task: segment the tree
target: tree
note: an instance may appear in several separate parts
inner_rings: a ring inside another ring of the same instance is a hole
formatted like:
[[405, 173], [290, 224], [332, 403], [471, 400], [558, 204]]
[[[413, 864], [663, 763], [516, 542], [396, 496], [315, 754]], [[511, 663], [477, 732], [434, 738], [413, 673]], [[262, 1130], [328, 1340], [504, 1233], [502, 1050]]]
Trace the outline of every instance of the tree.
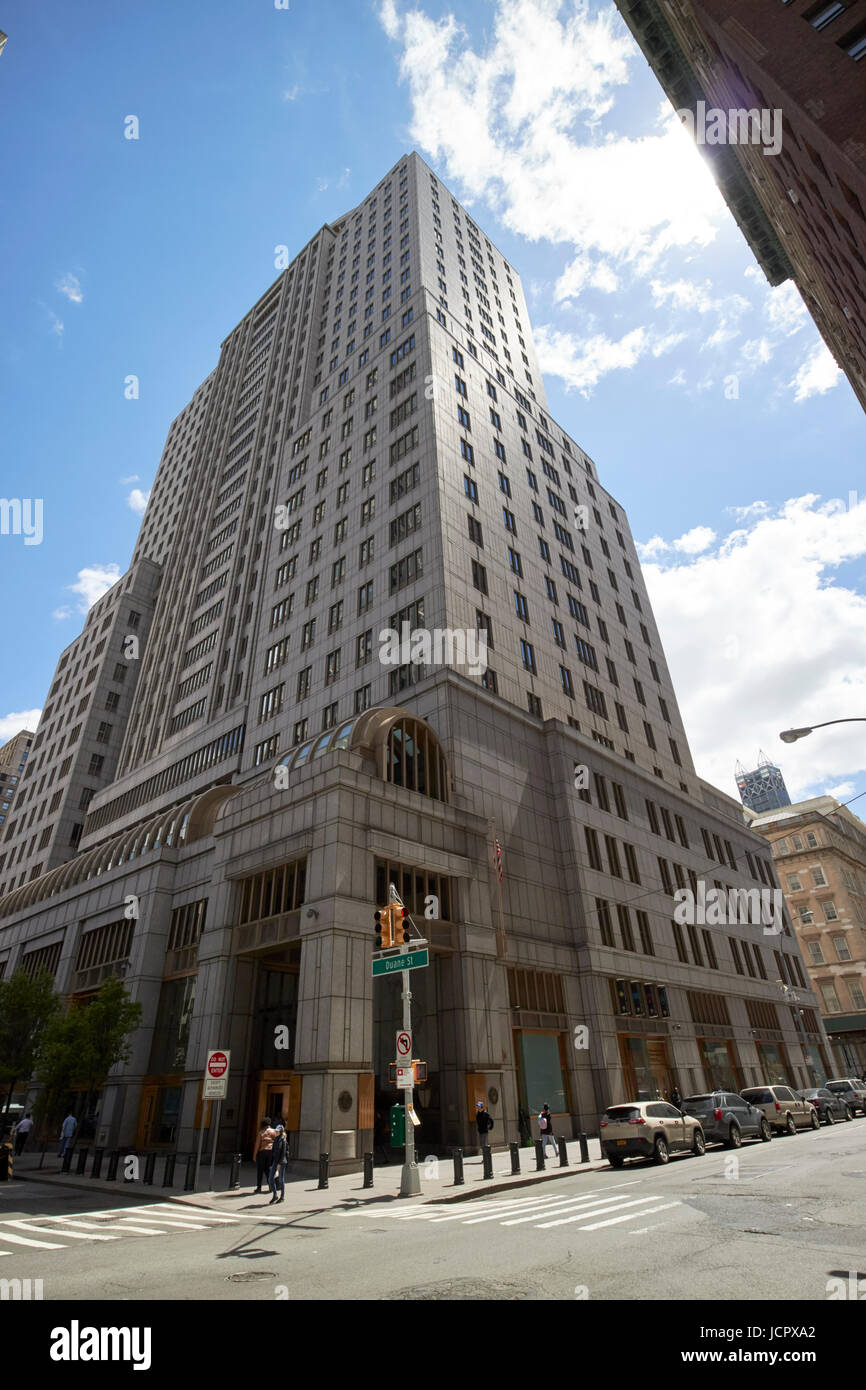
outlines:
[[10, 1083], [3, 1112], [7, 1114], [17, 1081], [29, 1082], [37, 1063], [38, 1053], [45, 1030], [56, 1016], [60, 1007], [60, 998], [55, 994], [52, 974], [46, 970], [33, 977], [18, 969], [9, 979], [0, 981], [0, 1081]]
[[73, 1002], [65, 1013], [54, 1018], [44, 1034], [38, 1060], [38, 1077], [45, 1087], [39, 1110], [46, 1119], [54, 1118], [74, 1089], [85, 1089], [85, 1115], [89, 1112], [92, 1097], [105, 1082], [112, 1067], [129, 1060], [130, 1052], [128, 1037], [140, 1024], [142, 1006], [129, 998], [120, 979], [112, 977], [103, 982], [98, 992], [88, 1000]]

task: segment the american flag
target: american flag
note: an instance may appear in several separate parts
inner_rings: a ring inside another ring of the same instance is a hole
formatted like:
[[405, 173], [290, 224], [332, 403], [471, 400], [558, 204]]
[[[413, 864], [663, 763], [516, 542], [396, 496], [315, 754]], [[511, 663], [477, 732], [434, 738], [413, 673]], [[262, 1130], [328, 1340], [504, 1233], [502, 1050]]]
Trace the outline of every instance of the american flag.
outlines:
[[499, 882], [501, 883], [503, 879], [502, 862], [502, 851], [500, 843], [497, 838], [495, 841], [495, 859]]

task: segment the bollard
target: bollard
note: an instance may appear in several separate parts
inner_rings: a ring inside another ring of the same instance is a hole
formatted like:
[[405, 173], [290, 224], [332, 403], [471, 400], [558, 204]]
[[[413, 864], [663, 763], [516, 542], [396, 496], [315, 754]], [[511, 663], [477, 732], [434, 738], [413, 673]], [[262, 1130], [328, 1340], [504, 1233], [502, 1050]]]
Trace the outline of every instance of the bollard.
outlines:
[[461, 1148], [453, 1148], [452, 1153], [454, 1164], [454, 1185], [464, 1185], [463, 1158], [463, 1152]]
[[373, 1188], [373, 1162], [374, 1156], [372, 1152], [365, 1152], [363, 1156], [363, 1188]]
[[536, 1159], [536, 1171], [543, 1171], [545, 1167], [544, 1145], [542, 1140], [535, 1140], [534, 1143]]
[[146, 1160], [143, 1181], [145, 1185], [153, 1185], [156, 1161], [157, 1156], [155, 1152], [152, 1152], [147, 1155]]
[[109, 1157], [107, 1176], [107, 1181], [115, 1181], [117, 1176], [117, 1171], [120, 1155], [120, 1151], [116, 1149], [112, 1151]]
[[91, 1173], [91, 1178], [99, 1178], [101, 1175], [101, 1168], [104, 1152], [104, 1148], [95, 1148]]
[[240, 1188], [240, 1175], [242, 1156], [239, 1152], [232, 1156], [232, 1161], [230, 1177], [229, 1190], [236, 1190]]
[[489, 1145], [484, 1145], [482, 1149], [483, 1179], [493, 1179], [493, 1171], [492, 1152]]
[[77, 1175], [84, 1175], [86, 1161], [89, 1151], [89, 1147], [85, 1147], [79, 1151], [76, 1171]]
[[327, 1189], [329, 1186], [329, 1164], [330, 1158], [329, 1153], [322, 1153], [319, 1157], [319, 1165], [318, 1190]]
[[184, 1191], [190, 1191], [194, 1190], [195, 1182], [195, 1153], [190, 1153], [187, 1158], [186, 1170], [184, 1184]]
[[166, 1154], [162, 1186], [165, 1187], [172, 1186], [174, 1181], [174, 1174], [177, 1156], [177, 1153]]
[[41, 1151], [39, 1167], [40, 1169], [43, 1167], [47, 1143], [43, 1140], [41, 1147]]
[[66, 1150], [63, 1156], [61, 1166], [61, 1172], [65, 1173], [70, 1171], [73, 1152], [71, 1147]]
[[578, 1136], [580, 1151], [580, 1160], [581, 1164], [589, 1164], [589, 1158], [588, 1141], [586, 1133], [582, 1132]]
[[511, 1157], [511, 1171], [512, 1175], [520, 1175], [520, 1147], [518, 1143], [512, 1143], [509, 1145]]
[[560, 1137], [555, 1141], [558, 1147], [559, 1157], [559, 1164], [560, 1168], [568, 1166], [567, 1145], [565, 1137]]

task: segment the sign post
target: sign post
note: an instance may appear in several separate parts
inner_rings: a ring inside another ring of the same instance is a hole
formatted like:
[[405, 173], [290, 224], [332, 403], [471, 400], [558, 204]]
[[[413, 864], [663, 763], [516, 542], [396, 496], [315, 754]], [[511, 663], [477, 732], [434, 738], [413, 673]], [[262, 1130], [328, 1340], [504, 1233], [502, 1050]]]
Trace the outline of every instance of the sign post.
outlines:
[[207, 1056], [202, 1093], [202, 1108], [196, 1164], [194, 1191], [197, 1187], [203, 1141], [205, 1110], [205, 1101], [214, 1100], [218, 1101], [214, 1126], [210, 1171], [211, 1190], [213, 1190], [216, 1147], [222, 1099], [226, 1098], [228, 1085], [230, 1053], [221, 1049], [210, 1050]]

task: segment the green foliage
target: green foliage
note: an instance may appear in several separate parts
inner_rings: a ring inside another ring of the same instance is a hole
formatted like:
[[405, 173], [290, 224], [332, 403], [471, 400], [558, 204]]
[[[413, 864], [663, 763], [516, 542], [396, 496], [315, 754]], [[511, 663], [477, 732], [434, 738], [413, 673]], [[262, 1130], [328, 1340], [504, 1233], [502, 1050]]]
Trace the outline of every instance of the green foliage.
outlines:
[[42, 1040], [51, 1023], [58, 1015], [60, 1000], [54, 992], [52, 974], [44, 971], [32, 978], [19, 969], [7, 980], [0, 981], [0, 1082], [9, 1084], [6, 1106], [7, 1110], [16, 1081], [29, 1081], [35, 1067]]
[[127, 1038], [141, 1022], [141, 1005], [130, 1000], [121, 981], [113, 977], [104, 981], [96, 995], [89, 1001], [72, 1004], [64, 1013], [56, 1015], [44, 1032], [38, 1056], [38, 1079], [45, 1088], [37, 1103], [37, 1114], [49, 1120], [58, 1117], [73, 1090], [85, 1088], [88, 1102], [91, 1094], [104, 1084], [112, 1067], [129, 1060], [130, 1050]]

